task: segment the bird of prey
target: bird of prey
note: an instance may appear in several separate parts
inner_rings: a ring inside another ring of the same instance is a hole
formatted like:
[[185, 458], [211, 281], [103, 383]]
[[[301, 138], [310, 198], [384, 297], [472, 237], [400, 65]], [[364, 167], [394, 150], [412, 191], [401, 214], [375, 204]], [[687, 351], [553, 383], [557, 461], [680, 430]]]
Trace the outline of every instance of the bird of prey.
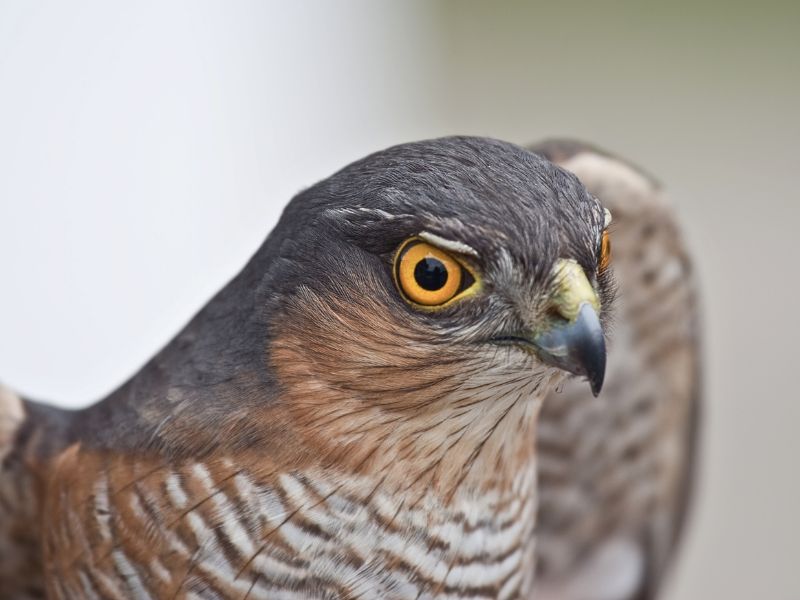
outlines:
[[553, 143], [533, 151], [485, 138], [454, 137], [401, 145], [370, 155], [297, 195], [251, 261], [148, 364], [106, 399], [79, 411], [66, 411], [0, 391], [0, 598], [300, 599], [547, 598], [582, 600], [653, 598], [677, 536], [690, 477], [697, 368], [690, 272], [672, 215], [653, 183], [628, 165], [585, 148]]

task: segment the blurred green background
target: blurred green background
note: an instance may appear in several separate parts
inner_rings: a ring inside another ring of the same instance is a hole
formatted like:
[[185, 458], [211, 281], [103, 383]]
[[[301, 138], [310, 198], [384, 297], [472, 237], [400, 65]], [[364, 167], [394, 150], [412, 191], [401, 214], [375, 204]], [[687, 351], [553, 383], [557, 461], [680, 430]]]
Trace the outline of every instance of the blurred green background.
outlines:
[[673, 600], [708, 598], [794, 600], [800, 597], [800, 452], [797, 350], [800, 328], [795, 310], [800, 296], [798, 261], [800, 98], [800, 3], [469, 2], [465, 1], [229, 2], [36, 2], [0, 0], [0, 273], [0, 378], [21, 391], [71, 406], [86, 404], [120, 383], [166, 341], [253, 253], [293, 193], [363, 154], [399, 142], [454, 133], [489, 135], [525, 144], [549, 136], [571, 136], [599, 144], [640, 164], [663, 181], [677, 205], [699, 272], [704, 308], [706, 403], [700, 485], [689, 534], [667, 597]]

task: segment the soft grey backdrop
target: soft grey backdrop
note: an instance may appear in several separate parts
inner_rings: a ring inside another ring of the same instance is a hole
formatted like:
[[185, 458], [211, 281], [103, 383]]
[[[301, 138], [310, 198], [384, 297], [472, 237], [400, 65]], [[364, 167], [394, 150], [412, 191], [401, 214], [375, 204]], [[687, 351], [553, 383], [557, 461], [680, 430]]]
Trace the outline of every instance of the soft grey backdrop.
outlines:
[[663, 179], [679, 206], [698, 265], [704, 296], [707, 401], [701, 487], [690, 533], [669, 597], [673, 600], [709, 598], [791, 600], [800, 599], [800, 468], [800, 395], [797, 391], [798, 295], [798, 140], [800, 136], [800, 9], [797, 4], [663, 3], [661, 7], [617, 3], [415, 2], [154, 2], [38, 2], [0, 0], [0, 379], [23, 392], [68, 406], [81, 406], [107, 393], [141, 365], [244, 263], [272, 227], [290, 195], [360, 155], [397, 142], [452, 133], [485, 134], [522, 143], [553, 135], [575, 136], [599, 143], [640, 163]]

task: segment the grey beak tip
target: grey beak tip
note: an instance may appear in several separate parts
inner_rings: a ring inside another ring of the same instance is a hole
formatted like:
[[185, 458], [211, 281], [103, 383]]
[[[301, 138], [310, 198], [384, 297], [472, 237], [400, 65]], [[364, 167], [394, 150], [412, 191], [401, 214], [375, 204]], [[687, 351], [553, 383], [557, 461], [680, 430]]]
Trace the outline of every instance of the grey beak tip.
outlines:
[[596, 398], [602, 389], [606, 366], [606, 351], [605, 340], [600, 322], [596, 312], [589, 304], [584, 304], [580, 310], [576, 324], [581, 334], [574, 340], [574, 356], [578, 363], [582, 367], [589, 382], [593, 394]]
[[589, 377], [589, 381], [591, 390], [594, 397], [598, 397], [602, 389], [603, 381], [603, 377], [602, 375], [598, 378]]
[[578, 375], [587, 377], [593, 395], [597, 397], [602, 389], [606, 366], [606, 352], [605, 339], [599, 318], [593, 307], [587, 303], [582, 305], [575, 321], [552, 329], [538, 337], [536, 343], [540, 351], [540, 357], [543, 361]]

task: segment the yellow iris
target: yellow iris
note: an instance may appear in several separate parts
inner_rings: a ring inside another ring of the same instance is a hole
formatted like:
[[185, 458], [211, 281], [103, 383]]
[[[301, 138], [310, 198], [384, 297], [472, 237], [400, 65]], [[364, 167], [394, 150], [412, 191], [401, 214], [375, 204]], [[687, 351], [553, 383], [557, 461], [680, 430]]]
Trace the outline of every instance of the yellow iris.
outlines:
[[601, 273], [607, 269], [611, 262], [611, 246], [609, 233], [607, 229], [602, 232], [600, 256], [598, 266]]
[[426, 307], [435, 307], [442, 306], [465, 292], [465, 281], [470, 280], [471, 284], [467, 287], [471, 289], [475, 284], [473, 275], [460, 261], [447, 252], [416, 238], [413, 238], [402, 244], [395, 257], [395, 276], [398, 286], [405, 297], [413, 303]]

